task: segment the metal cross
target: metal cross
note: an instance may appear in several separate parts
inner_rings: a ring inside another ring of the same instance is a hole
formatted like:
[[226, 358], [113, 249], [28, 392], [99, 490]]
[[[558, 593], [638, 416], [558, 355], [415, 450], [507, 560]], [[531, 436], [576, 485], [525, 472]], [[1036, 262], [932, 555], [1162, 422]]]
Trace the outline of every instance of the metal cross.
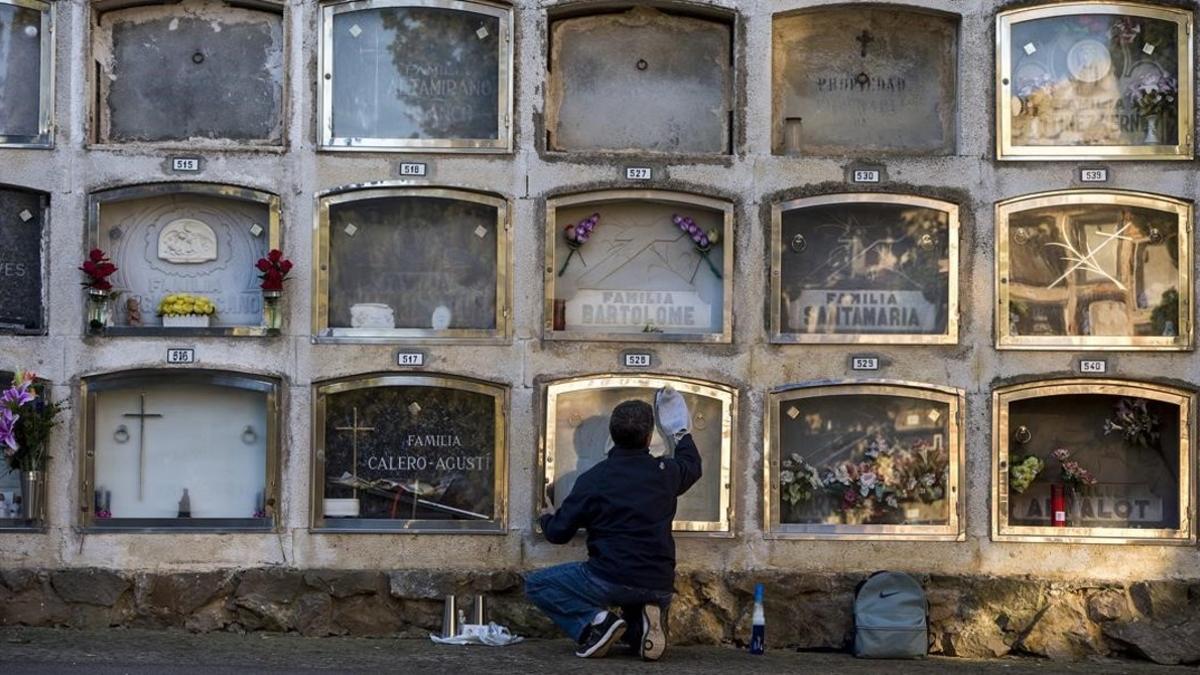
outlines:
[[860, 42], [861, 46], [861, 56], [865, 57], [867, 54], [867, 46], [875, 40], [868, 31], [864, 29], [860, 35], [855, 38], [856, 41]]
[[138, 479], [138, 500], [141, 501], [144, 495], [144, 474], [145, 452], [145, 422], [147, 418], [160, 418], [164, 415], [153, 413], [147, 413], [145, 409], [145, 393], [139, 394], [139, 411], [136, 413], [126, 413], [122, 417], [139, 419], [139, 456]]
[[[352, 425], [348, 427], [335, 427], [335, 431], [346, 431], [351, 433], [352, 437], [352, 461], [353, 475], [357, 482], [358, 439], [359, 432], [368, 433], [375, 431], [375, 427], [365, 427], [359, 426], [359, 419], [358, 408], [355, 406], [352, 410]], [[357, 499], [357, 488], [353, 488], [353, 497]]]

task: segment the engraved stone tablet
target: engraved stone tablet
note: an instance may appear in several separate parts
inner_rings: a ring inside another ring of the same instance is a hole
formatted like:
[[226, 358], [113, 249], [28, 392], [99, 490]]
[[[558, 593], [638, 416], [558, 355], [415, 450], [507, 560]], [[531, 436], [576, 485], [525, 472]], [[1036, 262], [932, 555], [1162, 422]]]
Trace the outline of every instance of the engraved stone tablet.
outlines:
[[637, 8], [624, 13], [576, 17], [553, 22], [551, 32], [550, 78], [547, 95], [547, 126], [552, 150], [634, 150], [700, 153], [728, 153], [730, 149], [730, 118], [732, 90], [731, 26], [717, 21], [662, 13], [650, 8]]
[[185, 218], [170, 222], [160, 230], [158, 238], [158, 255], [160, 259], [175, 263], [202, 263], [217, 259], [217, 238], [212, 228], [205, 223], [195, 219]]
[[[477, 228], [495, 229], [498, 216], [495, 206], [447, 198], [396, 196], [344, 202], [330, 205], [329, 326], [335, 328], [411, 328], [432, 329], [459, 328], [488, 329], [497, 326], [497, 241], [492, 237], [477, 237]], [[351, 221], [357, 226], [349, 231]]]
[[[32, 142], [39, 136], [41, 129], [42, 32], [41, 28], [42, 12], [18, 5], [0, 3], [0, 136], [11, 136], [18, 142]], [[45, 11], [49, 12], [48, 4]]]
[[804, 11], [774, 19], [773, 53], [774, 65], [774, 112], [773, 153], [782, 154], [839, 155], [844, 153], [951, 154], [955, 151], [956, 108], [957, 20], [948, 16], [918, 11], [856, 6]]
[[284, 45], [281, 14], [213, 4], [183, 10], [178, 4], [123, 9], [102, 14], [95, 36], [100, 88], [99, 135], [101, 142], [223, 140], [277, 144], [282, 140], [282, 117]]
[[[0, 187], [0, 331], [37, 332], [43, 330], [42, 273], [42, 247], [44, 212], [44, 198], [36, 193]], [[30, 214], [27, 221], [20, 214]]]

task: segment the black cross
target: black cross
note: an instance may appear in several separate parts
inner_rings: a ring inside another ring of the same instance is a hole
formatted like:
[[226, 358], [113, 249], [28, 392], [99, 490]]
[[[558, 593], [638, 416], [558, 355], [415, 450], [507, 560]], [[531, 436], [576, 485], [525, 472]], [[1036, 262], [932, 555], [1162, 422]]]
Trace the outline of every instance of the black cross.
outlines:
[[145, 423], [147, 418], [160, 418], [164, 415], [153, 413], [147, 413], [145, 403], [146, 393], [141, 393], [139, 397], [139, 412], [123, 414], [123, 417], [139, 419], [139, 435], [138, 500], [142, 501], [144, 492], [145, 452]]
[[861, 56], [865, 57], [867, 54], [867, 46], [875, 40], [868, 31], [864, 29], [862, 33], [855, 38], [861, 45]]

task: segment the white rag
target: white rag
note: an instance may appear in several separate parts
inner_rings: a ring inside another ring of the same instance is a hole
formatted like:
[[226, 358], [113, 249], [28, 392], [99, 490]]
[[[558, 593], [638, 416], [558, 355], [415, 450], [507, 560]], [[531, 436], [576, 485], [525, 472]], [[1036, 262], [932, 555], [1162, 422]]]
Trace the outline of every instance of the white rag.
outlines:
[[460, 626], [461, 632], [456, 636], [444, 637], [430, 634], [430, 639], [437, 644], [458, 645], [470, 645], [474, 644], [492, 646], [506, 646], [523, 641], [522, 637], [513, 635], [507, 627], [491, 622], [485, 625], [479, 624], [465, 624]]

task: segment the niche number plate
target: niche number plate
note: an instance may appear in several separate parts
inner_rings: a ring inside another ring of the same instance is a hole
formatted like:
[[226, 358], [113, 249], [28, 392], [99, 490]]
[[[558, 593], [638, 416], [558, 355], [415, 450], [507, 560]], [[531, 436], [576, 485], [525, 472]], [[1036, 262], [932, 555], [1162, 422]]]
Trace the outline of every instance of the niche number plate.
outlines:
[[1080, 170], [1080, 182], [1089, 183], [1104, 183], [1108, 182], [1108, 170], [1105, 168], [1084, 168]]
[[625, 367], [645, 368], [651, 366], [652, 358], [650, 353], [642, 352], [631, 352], [623, 355], [623, 359]]
[[648, 167], [627, 167], [625, 170], [625, 176], [627, 180], [640, 181], [647, 181], [652, 179], [652, 169]]
[[1107, 361], [1102, 359], [1081, 359], [1079, 362], [1079, 372], [1089, 374], [1103, 374], [1107, 373]]
[[175, 157], [171, 158], [171, 171], [178, 172], [194, 173], [200, 171], [201, 166], [201, 162], [200, 158], [192, 157]]
[[851, 357], [851, 369], [855, 371], [878, 371], [880, 366], [878, 357]]
[[404, 162], [399, 164], [399, 168], [398, 172], [400, 176], [419, 177], [427, 176], [427, 166], [425, 163], [411, 162]]
[[397, 356], [397, 365], [403, 367], [423, 367], [425, 364], [425, 354], [422, 352], [399, 352]]
[[851, 179], [853, 183], [879, 183], [881, 180], [881, 172], [877, 169], [859, 169], [853, 171]]
[[166, 358], [166, 363], [174, 365], [191, 364], [195, 362], [195, 350], [191, 348], [168, 348]]

